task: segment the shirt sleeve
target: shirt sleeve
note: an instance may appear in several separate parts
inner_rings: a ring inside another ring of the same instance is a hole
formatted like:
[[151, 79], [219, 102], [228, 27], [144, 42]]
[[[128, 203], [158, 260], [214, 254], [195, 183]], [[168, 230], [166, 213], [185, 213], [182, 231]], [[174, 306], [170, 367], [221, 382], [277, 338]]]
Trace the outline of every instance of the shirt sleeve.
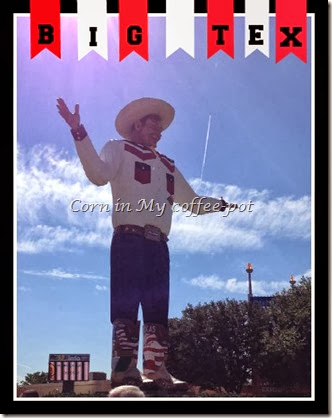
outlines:
[[175, 178], [174, 203], [179, 205], [193, 213], [199, 215], [215, 212], [219, 212], [222, 205], [221, 200], [211, 197], [203, 196], [199, 196], [192, 188], [177, 168], [175, 168], [174, 177]]
[[112, 181], [116, 176], [119, 170], [122, 161], [123, 149], [124, 146], [123, 141], [115, 140], [109, 140], [102, 149], [100, 153], [100, 159], [104, 162], [106, 166], [105, 168], [107, 177], [109, 181]]
[[122, 145], [119, 141], [112, 140], [107, 142], [102, 149], [99, 156], [96, 151], [89, 137], [88, 136], [81, 141], [75, 141], [76, 149], [86, 175], [90, 181], [98, 186], [101, 186], [107, 184], [107, 182], [112, 180], [115, 176], [120, 164], [120, 149]]

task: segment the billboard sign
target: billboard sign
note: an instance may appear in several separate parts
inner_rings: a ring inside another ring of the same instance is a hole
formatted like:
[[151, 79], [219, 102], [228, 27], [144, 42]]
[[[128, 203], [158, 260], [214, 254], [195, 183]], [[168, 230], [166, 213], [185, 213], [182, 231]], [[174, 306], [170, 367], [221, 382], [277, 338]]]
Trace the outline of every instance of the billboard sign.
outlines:
[[69, 381], [85, 381], [89, 380], [90, 354], [49, 354], [48, 373], [48, 379], [50, 382]]

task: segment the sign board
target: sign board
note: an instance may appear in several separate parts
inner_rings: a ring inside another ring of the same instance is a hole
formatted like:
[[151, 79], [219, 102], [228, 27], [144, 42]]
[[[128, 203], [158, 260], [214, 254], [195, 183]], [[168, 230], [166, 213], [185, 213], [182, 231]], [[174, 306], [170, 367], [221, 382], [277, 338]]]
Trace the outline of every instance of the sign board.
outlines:
[[89, 380], [90, 354], [49, 354], [48, 374], [48, 378], [50, 382], [66, 381], [85, 381]]

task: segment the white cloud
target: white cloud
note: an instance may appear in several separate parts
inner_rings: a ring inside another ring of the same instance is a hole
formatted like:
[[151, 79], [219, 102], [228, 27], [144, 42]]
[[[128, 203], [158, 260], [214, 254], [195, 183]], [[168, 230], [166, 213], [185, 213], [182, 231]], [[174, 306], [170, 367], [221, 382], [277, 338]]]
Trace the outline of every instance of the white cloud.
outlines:
[[18, 241], [17, 248], [19, 252], [32, 253], [63, 251], [74, 252], [85, 246], [96, 246], [109, 247], [112, 229], [110, 212], [81, 212], [75, 213], [71, 210], [70, 206], [74, 199], [80, 200], [84, 203], [103, 203], [112, 204], [111, 191], [109, 186], [98, 187], [90, 183], [87, 179], [78, 158], [69, 158], [67, 153], [60, 151], [48, 146], [37, 146], [26, 152], [19, 148], [18, 157], [18, 171], [15, 181], [16, 189], [18, 220]]
[[[110, 226], [104, 228], [103, 232], [99, 231], [99, 227], [95, 230], [91, 229], [91, 225], [81, 229], [75, 226], [69, 227], [42, 225], [37, 225], [33, 227], [26, 227], [20, 235], [20, 239], [17, 246], [18, 247], [18, 251], [28, 253], [52, 252], [62, 250], [69, 252], [77, 251], [78, 248], [85, 246], [97, 246], [108, 247], [110, 244], [110, 238], [111, 230]], [[106, 231], [109, 230], [109, 235], [107, 236]]]
[[[242, 212], [236, 211], [225, 216], [227, 212], [221, 213], [207, 214], [199, 217], [187, 216], [187, 213], [174, 213], [171, 236], [172, 240], [172, 249], [181, 251], [185, 248], [188, 252], [220, 252], [227, 248], [248, 249], [260, 249], [268, 239], [280, 238], [308, 240], [310, 236], [311, 203], [308, 195], [298, 199], [290, 197], [271, 198], [267, 190], [260, 192], [253, 189], [243, 190], [236, 186], [219, 185], [207, 182], [200, 184], [199, 180], [195, 179], [190, 183], [198, 193], [219, 198], [223, 191], [223, 196], [227, 201], [245, 204], [247, 209]], [[250, 200], [253, 204], [251, 208], [252, 212], [248, 211]]]
[[[213, 275], [207, 276], [201, 275], [191, 279], [183, 279], [186, 283], [192, 286], [199, 287], [203, 289], [216, 290], [223, 290], [224, 294], [231, 294], [235, 293], [237, 294], [248, 295], [248, 282], [239, 280], [235, 278], [225, 279], [227, 280], [221, 278], [217, 275]], [[289, 288], [289, 283], [286, 281], [272, 281], [270, 282], [253, 280], [252, 283], [253, 294], [257, 296], [267, 296], [276, 293], [285, 289]]]
[[103, 276], [93, 274], [79, 273], [67, 272], [60, 268], [54, 268], [54, 269], [46, 271], [27, 270], [23, 270], [22, 272], [29, 275], [38, 276], [49, 277], [57, 279], [72, 279], [79, 280], [77, 279], [96, 280], [107, 280], [107, 278]]
[[199, 195], [212, 196], [219, 198], [222, 197], [229, 202], [247, 201], [251, 200], [253, 201], [264, 200], [268, 198], [270, 194], [268, 190], [259, 191], [255, 189], [250, 189], [244, 190], [239, 187], [235, 185], [230, 185], [213, 183], [208, 181], [202, 181], [197, 178], [190, 180], [190, 183], [194, 189]]
[[[87, 246], [98, 246], [109, 248], [112, 233], [111, 212], [99, 212], [73, 213], [70, 209], [70, 204], [75, 198], [85, 203], [102, 203], [112, 205], [110, 185], [98, 187], [88, 182], [78, 157], [71, 157], [66, 153], [47, 146], [37, 146], [28, 151], [19, 148], [18, 171], [16, 179], [18, 214], [18, 252], [35, 253], [62, 251], [78, 251]], [[235, 185], [217, 184], [193, 179], [189, 182], [200, 195], [218, 197], [222, 196], [229, 202], [244, 203], [253, 202], [252, 211], [236, 212], [226, 217], [224, 213], [209, 214], [197, 217], [190, 216], [185, 212], [174, 213], [170, 244], [172, 251], [197, 253], [195, 252], [215, 253], [222, 252], [225, 248], [248, 249], [258, 249], [263, 247], [267, 241], [275, 238], [308, 240], [310, 236], [310, 199], [307, 195], [297, 199], [285, 196], [273, 198], [267, 190], [260, 191], [253, 189], [244, 190]]]
[[301, 280], [302, 276], [307, 277], [312, 277], [312, 273], [311, 269], [309, 269], [302, 274], [294, 275], [294, 279], [298, 282], [297, 283]]
[[199, 287], [205, 289], [217, 289], [219, 290], [224, 288], [225, 284], [219, 277], [215, 275], [207, 276], [200, 275], [198, 277], [190, 279], [189, 281], [185, 280], [185, 281], [193, 286]]
[[[15, 180], [19, 221], [25, 221], [32, 224], [39, 223], [44, 219], [50, 220], [48, 216], [52, 215], [52, 222], [59, 220], [71, 224], [80, 225], [83, 217], [85, 218], [91, 214], [87, 213], [75, 213], [71, 211], [70, 206], [75, 199], [90, 203], [98, 202], [99, 203], [112, 204], [110, 185], [98, 187], [89, 182], [85, 175], [79, 159], [76, 157], [69, 158], [66, 152], [57, 150], [49, 146], [36, 146], [26, 152], [19, 148], [18, 155], [18, 171]], [[95, 218], [101, 214], [97, 212], [90, 217]], [[100, 216], [109, 217], [109, 213], [105, 213]]]
[[247, 294], [248, 292], [248, 282], [244, 281], [239, 281], [235, 278], [232, 278], [227, 280], [225, 286], [226, 290], [230, 292], [230, 293], [234, 293]]
[[173, 223], [170, 237], [171, 239], [170, 243], [172, 250], [179, 251], [213, 253], [217, 253], [222, 251], [226, 248], [235, 248], [239, 249], [260, 248], [263, 246], [263, 236], [256, 231], [246, 226], [239, 227], [226, 220], [219, 213], [213, 214], [208, 214], [198, 217], [187, 217], [181, 213], [175, 213], [173, 217]]
[[96, 290], [99, 291], [106, 291], [109, 289], [105, 286], [96, 285]]

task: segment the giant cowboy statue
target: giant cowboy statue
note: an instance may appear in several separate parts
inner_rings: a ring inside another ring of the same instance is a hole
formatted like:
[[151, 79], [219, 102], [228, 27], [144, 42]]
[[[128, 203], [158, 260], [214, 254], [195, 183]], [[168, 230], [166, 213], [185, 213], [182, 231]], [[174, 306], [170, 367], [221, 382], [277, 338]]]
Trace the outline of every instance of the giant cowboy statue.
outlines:
[[[174, 377], [167, 371], [166, 364], [168, 345], [169, 273], [169, 254], [167, 242], [171, 226], [173, 204], [186, 205], [192, 213], [200, 214], [224, 211], [229, 204], [222, 199], [204, 197], [204, 206], [201, 197], [196, 194], [175, 165], [173, 160], [159, 153], [156, 148], [162, 132], [173, 122], [175, 110], [168, 102], [154, 98], [141, 98], [126, 105], [118, 114], [115, 121], [115, 127], [122, 139], [108, 141], [98, 155], [80, 119], [78, 104], [72, 114], [63, 99], [59, 98], [56, 103], [60, 114], [70, 127], [78, 155], [88, 179], [97, 186], [107, 185], [108, 181], [111, 185], [113, 200], [112, 222], [114, 230], [111, 246], [111, 322], [113, 327], [112, 367], [111, 378], [112, 386], [131, 384], [139, 386], [148, 381], [163, 389], [173, 389], [178, 385], [187, 385]], [[144, 324], [143, 331], [143, 374], [138, 370], [137, 365], [139, 338], [139, 327], [138, 314], [139, 304], [141, 304]], [[158, 207], [164, 207], [163, 216], [158, 215], [150, 207], [142, 208], [142, 201], [150, 202], [152, 199]], [[125, 210], [115, 210], [115, 204], [120, 202], [131, 206], [123, 206]]]

